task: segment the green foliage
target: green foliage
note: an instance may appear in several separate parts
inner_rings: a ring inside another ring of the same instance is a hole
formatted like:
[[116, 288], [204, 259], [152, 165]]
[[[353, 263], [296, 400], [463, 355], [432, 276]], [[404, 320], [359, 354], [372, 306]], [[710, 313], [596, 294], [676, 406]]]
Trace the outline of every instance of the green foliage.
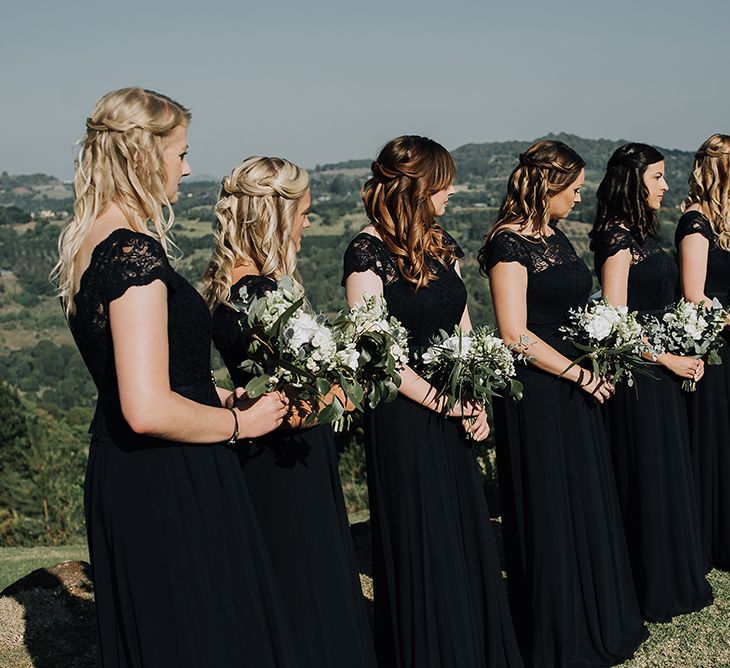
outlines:
[[81, 539], [83, 532], [82, 487], [87, 439], [84, 427], [72, 425], [42, 409], [22, 400], [14, 389], [3, 383], [0, 388], [0, 544], [7, 546], [43, 543], [53, 545]]

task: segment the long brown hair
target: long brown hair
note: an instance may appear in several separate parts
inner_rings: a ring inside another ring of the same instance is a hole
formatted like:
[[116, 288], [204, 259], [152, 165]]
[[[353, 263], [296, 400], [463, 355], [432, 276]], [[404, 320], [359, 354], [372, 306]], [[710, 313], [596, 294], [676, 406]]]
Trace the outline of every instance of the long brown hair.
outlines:
[[713, 134], [700, 147], [695, 155], [694, 169], [689, 178], [689, 192], [682, 204], [682, 211], [693, 204], [698, 204], [708, 218], [719, 245], [724, 251], [730, 251], [730, 136], [722, 134]]
[[519, 224], [520, 230], [532, 236], [544, 237], [550, 220], [549, 213], [550, 199], [570, 186], [579, 176], [586, 163], [575, 151], [562, 142], [553, 140], [541, 140], [534, 143], [519, 156], [519, 164], [510, 175], [507, 186], [507, 193], [499, 211], [496, 221], [485, 237], [485, 244], [508, 225]]
[[364, 185], [362, 197], [367, 215], [391, 253], [395, 256], [399, 271], [404, 280], [418, 288], [424, 287], [439, 277], [427, 264], [428, 257], [447, 268], [455, 258], [455, 252], [435, 223], [435, 213], [430, 197], [436, 193], [450, 187], [456, 172], [454, 160], [445, 148], [429, 138], [413, 135], [396, 137], [387, 143], [371, 166], [372, 176]]

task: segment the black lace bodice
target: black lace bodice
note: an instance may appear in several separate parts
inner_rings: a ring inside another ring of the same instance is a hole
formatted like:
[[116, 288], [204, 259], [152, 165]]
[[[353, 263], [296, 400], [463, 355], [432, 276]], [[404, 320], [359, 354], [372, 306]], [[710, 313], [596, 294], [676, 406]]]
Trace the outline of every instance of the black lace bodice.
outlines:
[[[242, 335], [241, 322], [242, 314], [224, 304], [220, 304], [213, 313], [212, 326], [212, 334], [214, 343], [221, 355], [235, 386], [244, 387], [251, 378], [238, 368], [245, 358], [246, 348]], [[241, 289], [245, 287], [249, 297], [261, 297], [265, 292], [276, 289], [276, 283], [272, 280], [263, 276], [249, 275], [243, 277], [231, 286], [231, 295], [234, 302], [237, 298]]]
[[526, 267], [528, 275], [526, 300], [527, 304], [527, 326], [531, 329], [554, 328], [566, 322], [568, 311], [572, 308], [582, 308], [587, 302], [592, 286], [592, 277], [589, 269], [578, 256], [569, 240], [556, 226], [552, 226], [553, 234], [544, 240], [525, 238], [507, 229], [499, 233], [489, 241], [484, 250], [483, 270], [487, 271], [500, 262], [516, 262]]
[[627, 305], [629, 309], [641, 312], [661, 311], [675, 300], [678, 277], [677, 265], [661, 247], [657, 239], [648, 236], [641, 244], [629, 230], [618, 225], [614, 225], [599, 234], [593, 240], [595, 270], [600, 280], [602, 267], [608, 258], [625, 249], [631, 252], [631, 262], [629, 272]]
[[678, 223], [675, 234], [675, 242], [678, 248], [682, 238], [692, 234], [700, 234], [708, 240], [709, 244], [704, 292], [707, 297], [716, 298], [726, 307], [730, 302], [730, 252], [723, 250], [718, 244], [709, 221], [700, 211], [691, 211], [682, 215]]
[[121, 228], [114, 231], [94, 248], [89, 266], [81, 278], [79, 290], [75, 297], [76, 310], [69, 322], [70, 329], [98, 390], [97, 410], [91, 430], [94, 435], [111, 437], [114, 441], [133, 436], [121, 414], [112, 340], [108, 317], [110, 303], [121, 296], [131, 287], [147, 285], [159, 279], [167, 286], [169, 365], [171, 389], [196, 400], [213, 405], [219, 404], [210, 373], [210, 315], [202, 298], [188, 282], [172, 269], [161, 245], [148, 235]]
[[[431, 269], [438, 275], [438, 279], [431, 282], [425, 287], [417, 290], [401, 277], [396, 261], [382, 240], [367, 233], [360, 233], [351, 241], [345, 252], [343, 267], [343, 285], [350, 274], [371, 270], [379, 276], [383, 283], [383, 295], [387, 303], [390, 314], [398, 318], [409, 333], [409, 341], [412, 355], [417, 349], [428, 346], [440, 329], [450, 332], [460, 321], [466, 306], [466, 289], [453, 264], [447, 269], [434, 260], [427, 260]], [[445, 237], [455, 248], [457, 257], [463, 257], [463, 252], [452, 238], [444, 232]]]

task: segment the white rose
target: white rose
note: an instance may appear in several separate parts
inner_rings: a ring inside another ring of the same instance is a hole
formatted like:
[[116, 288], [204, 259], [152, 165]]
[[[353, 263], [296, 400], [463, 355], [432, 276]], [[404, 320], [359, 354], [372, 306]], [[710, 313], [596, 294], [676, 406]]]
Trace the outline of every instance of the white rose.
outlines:
[[605, 339], [612, 331], [612, 323], [607, 318], [602, 315], [590, 319], [585, 325], [585, 329], [592, 338], [598, 341]]

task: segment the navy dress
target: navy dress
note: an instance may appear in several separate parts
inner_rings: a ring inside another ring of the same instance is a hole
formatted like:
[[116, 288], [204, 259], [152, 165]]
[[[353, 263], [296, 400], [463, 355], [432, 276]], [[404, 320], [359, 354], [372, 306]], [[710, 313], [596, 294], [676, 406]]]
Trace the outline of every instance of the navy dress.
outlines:
[[[372, 668], [376, 665], [372, 634], [357, 571], [355, 555], [338, 470], [336, 448], [331, 427], [323, 425], [292, 432], [280, 429], [239, 448], [243, 473], [270, 556], [293, 632], [302, 665], [314, 668]], [[238, 367], [245, 357], [245, 344], [240, 323], [241, 314], [221, 304], [213, 314], [213, 339], [235, 384], [243, 387], [250, 378]], [[262, 276], [246, 276], [231, 287], [234, 296], [245, 286], [250, 296], [259, 296], [276, 287], [276, 283]]]
[[[701, 535], [705, 556], [714, 567], [730, 571], [730, 337], [726, 336], [726, 343], [720, 351], [722, 366], [705, 366], [705, 375], [697, 385], [697, 390], [686, 397], [689, 417], [692, 457], [700, 519]], [[709, 221], [698, 211], [684, 213], [678, 223], [675, 239], [678, 247], [682, 239], [690, 235], [700, 235], [709, 241], [709, 248], [704, 292], [708, 298], [716, 298], [727, 308], [730, 304], [730, 253], [719, 246]]]
[[[483, 486], [472, 442], [465, 440], [459, 420], [447, 419], [400, 395], [394, 402], [378, 406], [366, 415], [365, 430], [368, 482], [373, 540], [374, 615], [376, 648], [379, 668], [498, 668], [522, 666], [506, 599]], [[344, 257], [344, 280], [352, 273], [372, 271], [381, 278], [389, 310], [409, 330], [411, 350], [428, 345], [440, 328], [449, 331], [460, 322], [466, 303], [466, 290], [453, 265], [446, 268], [431, 262], [439, 278], [417, 291], [401, 277], [394, 257], [380, 239], [362, 232], [349, 244]]]
[[[665, 622], [677, 615], [699, 610], [712, 602], [712, 592], [705, 578], [708, 563], [701, 547], [698, 514], [691, 463], [686, 409], [679, 379], [661, 365], [649, 368], [653, 377], [635, 373], [635, 388], [619, 383], [614, 397], [603, 406], [602, 411], [609, 438], [616, 480], [637, 593], [644, 618], [656, 622]], [[595, 237], [593, 242], [596, 272], [600, 278], [602, 266], [608, 258], [625, 249], [632, 253], [628, 279], [628, 309], [639, 312], [640, 318], [650, 315], [660, 316], [666, 307], [673, 303], [678, 275], [676, 264], [661, 248], [657, 240], [649, 236], [641, 244], [626, 228], [616, 225]]]
[[100, 664], [107, 667], [155, 668], [217, 666], [298, 666], [278, 590], [234, 448], [222, 444], [192, 445], [136, 435], [122, 417], [108, 313], [110, 304], [130, 288], [161, 281], [167, 290], [170, 383], [173, 391], [198, 403], [221, 407], [210, 373], [210, 316], [206, 305], [194, 288], [172, 269], [160, 244], [148, 235], [118, 228], [96, 246], [75, 298], [76, 311], [70, 320], [71, 331], [98, 389], [85, 486], [86, 521], [95, 588]]
[[[589, 668], [612, 666], [630, 657], [647, 635], [635, 594], [606, 435], [598, 406], [575, 384], [529, 365], [518, 365], [517, 377], [524, 385], [523, 400], [494, 399], [495, 433], [509, 595], [516, 630], [528, 665], [537, 668]], [[482, 267], [487, 271], [499, 263], [519, 263], [527, 269], [527, 328], [570, 359], [579, 355], [558, 331], [571, 309], [584, 307], [592, 286], [590, 271], [557, 226], [552, 234], [543, 241], [529, 239], [508, 231], [497, 234], [482, 250]]]

